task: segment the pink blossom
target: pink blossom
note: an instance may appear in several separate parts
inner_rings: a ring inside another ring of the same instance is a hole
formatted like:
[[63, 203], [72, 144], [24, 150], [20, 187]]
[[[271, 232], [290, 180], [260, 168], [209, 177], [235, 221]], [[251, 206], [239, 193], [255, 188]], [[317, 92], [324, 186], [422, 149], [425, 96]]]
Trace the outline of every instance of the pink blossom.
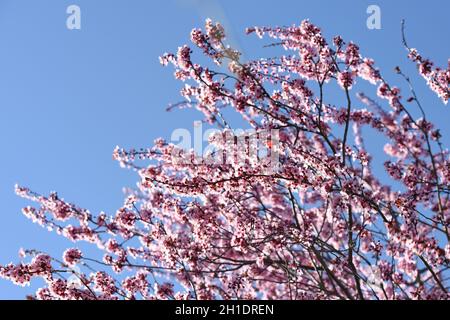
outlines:
[[70, 248], [72, 249], [68, 249], [64, 252], [63, 259], [64, 257], [64, 262], [68, 264], [69, 266], [73, 266], [82, 258], [82, 254], [80, 250], [75, 248]]
[[351, 89], [351, 88], [353, 84], [353, 78], [351, 73], [349, 72], [343, 72], [338, 74], [338, 83], [342, 88]]

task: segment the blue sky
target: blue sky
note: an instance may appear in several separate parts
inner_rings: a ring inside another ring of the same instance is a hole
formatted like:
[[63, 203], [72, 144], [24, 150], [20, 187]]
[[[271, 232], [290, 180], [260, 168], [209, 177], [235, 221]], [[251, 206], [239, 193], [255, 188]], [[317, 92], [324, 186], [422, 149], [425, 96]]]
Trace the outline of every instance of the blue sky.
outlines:
[[[413, 76], [414, 84], [426, 107], [429, 118], [441, 128], [448, 146], [450, 133], [448, 125], [449, 111], [426, 87], [425, 82], [414, 75], [414, 67], [406, 60], [400, 37], [400, 19], [406, 18], [409, 44], [444, 67], [450, 52], [448, 17], [450, 5], [447, 1], [355, 1], [304, 1], [168, 0], [162, 1], [126, 0], [57, 0], [0, 0], [0, 240], [0, 264], [18, 260], [17, 252], [20, 247], [45, 250], [59, 257], [69, 242], [31, 223], [19, 212], [27, 202], [14, 195], [14, 183], [20, 183], [42, 193], [55, 190], [66, 199], [97, 212], [101, 211], [114, 212], [123, 202], [122, 188], [135, 185], [136, 177], [133, 172], [121, 169], [111, 156], [114, 146], [133, 147], [150, 146], [156, 137], [169, 138], [173, 130], [181, 127], [192, 129], [192, 122], [202, 118], [194, 111], [165, 112], [168, 103], [178, 101], [180, 84], [172, 78], [172, 70], [160, 66], [158, 56], [167, 51], [176, 51], [177, 47], [188, 42], [191, 28], [202, 26], [205, 17], [222, 20], [231, 33], [231, 41], [244, 52], [246, 58], [264, 57], [263, 41], [244, 35], [245, 27], [256, 25], [289, 25], [307, 18], [322, 28], [328, 37], [338, 34], [359, 44], [363, 54], [374, 58], [391, 82], [401, 82], [391, 70], [397, 65]], [[0, 299], [22, 298], [35, 288], [20, 288], [0, 279]], [[67, 30], [66, 25], [66, 8], [73, 3], [81, 7], [82, 30]], [[366, 26], [366, 9], [371, 3], [381, 7], [382, 30], [369, 30]]]

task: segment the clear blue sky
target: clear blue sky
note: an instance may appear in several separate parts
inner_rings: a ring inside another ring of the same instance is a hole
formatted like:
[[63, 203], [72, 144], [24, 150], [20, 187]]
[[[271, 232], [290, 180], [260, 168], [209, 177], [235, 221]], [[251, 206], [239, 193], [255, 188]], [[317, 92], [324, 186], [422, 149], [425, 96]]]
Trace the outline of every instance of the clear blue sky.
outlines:
[[[192, 122], [201, 118], [195, 111], [164, 112], [167, 103], [179, 101], [178, 90], [180, 86], [172, 77], [172, 70], [159, 66], [158, 56], [187, 42], [191, 28], [203, 25], [205, 17], [223, 20], [232, 34], [232, 41], [241, 47], [248, 59], [264, 55], [261, 42], [244, 34], [245, 27], [256, 25], [288, 25], [308, 18], [323, 29], [327, 36], [342, 35], [345, 39], [357, 42], [365, 55], [373, 57], [391, 80], [401, 81], [390, 71], [398, 64], [412, 75], [415, 68], [406, 60], [400, 39], [400, 20], [405, 17], [410, 45], [419, 48], [424, 55], [445, 66], [450, 52], [448, 14], [450, 7], [449, 2], [436, 0], [418, 1], [345, 0], [339, 1], [261, 1], [211, 0], [207, 1], [81, 0], [0, 0], [0, 239], [0, 264], [18, 260], [17, 252], [20, 247], [41, 249], [59, 257], [69, 242], [31, 223], [19, 212], [27, 202], [14, 195], [14, 183], [20, 183], [42, 193], [55, 190], [67, 200], [88, 208], [95, 213], [102, 210], [112, 213], [123, 203], [122, 187], [135, 185], [136, 177], [133, 172], [121, 169], [110, 157], [116, 144], [126, 147], [148, 147], [157, 136], [169, 138], [173, 129], [181, 127], [192, 129]], [[425, 103], [429, 117], [442, 129], [448, 146], [450, 133], [448, 125], [450, 110], [428, 91], [423, 80], [413, 76], [419, 94]], [[22, 289], [0, 279], [0, 299], [21, 298], [34, 291], [34, 287]], [[82, 29], [70, 31], [66, 27], [66, 8], [72, 4], [80, 5], [82, 15]], [[379, 5], [382, 13], [382, 30], [369, 30], [366, 26], [366, 7], [371, 4]]]

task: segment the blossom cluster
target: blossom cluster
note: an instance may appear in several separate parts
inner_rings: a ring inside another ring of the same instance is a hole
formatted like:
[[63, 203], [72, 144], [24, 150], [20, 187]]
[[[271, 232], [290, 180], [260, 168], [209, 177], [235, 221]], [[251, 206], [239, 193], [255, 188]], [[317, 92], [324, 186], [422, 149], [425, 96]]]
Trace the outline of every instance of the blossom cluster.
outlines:
[[447, 68], [434, 67], [434, 63], [430, 60], [422, 57], [418, 52], [417, 49], [411, 48], [409, 52], [408, 56], [411, 61], [415, 62], [418, 68], [420, 74], [426, 81], [431, 90], [435, 92], [442, 100], [446, 105], [450, 96], [450, 59], [448, 60], [448, 64]]

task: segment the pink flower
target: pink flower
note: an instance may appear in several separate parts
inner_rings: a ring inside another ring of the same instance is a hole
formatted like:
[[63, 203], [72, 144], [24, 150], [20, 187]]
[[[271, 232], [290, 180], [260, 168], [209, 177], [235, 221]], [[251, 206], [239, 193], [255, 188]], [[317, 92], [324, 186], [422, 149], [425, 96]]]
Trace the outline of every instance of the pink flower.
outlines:
[[417, 64], [419, 72], [426, 81], [431, 90], [435, 92], [442, 100], [446, 105], [450, 96], [450, 59], [446, 69], [437, 68], [433, 68], [433, 63], [429, 59], [425, 59], [420, 55], [418, 53], [416, 49], [409, 49], [408, 58]]
[[30, 270], [31, 272], [36, 274], [37, 275], [43, 274], [44, 275], [50, 273], [52, 270], [51, 261], [51, 257], [45, 254], [38, 254], [38, 255], [34, 257], [30, 265]]
[[70, 248], [72, 249], [67, 249], [64, 253], [63, 258], [65, 263], [72, 267], [76, 265], [82, 257], [82, 254], [80, 250], [75, 248]]
[[353, 82], [352, 72], [342, 72], [338, 74], [338, 80], [337, 78], [338, 83], [342, 88], [351, 89]]

